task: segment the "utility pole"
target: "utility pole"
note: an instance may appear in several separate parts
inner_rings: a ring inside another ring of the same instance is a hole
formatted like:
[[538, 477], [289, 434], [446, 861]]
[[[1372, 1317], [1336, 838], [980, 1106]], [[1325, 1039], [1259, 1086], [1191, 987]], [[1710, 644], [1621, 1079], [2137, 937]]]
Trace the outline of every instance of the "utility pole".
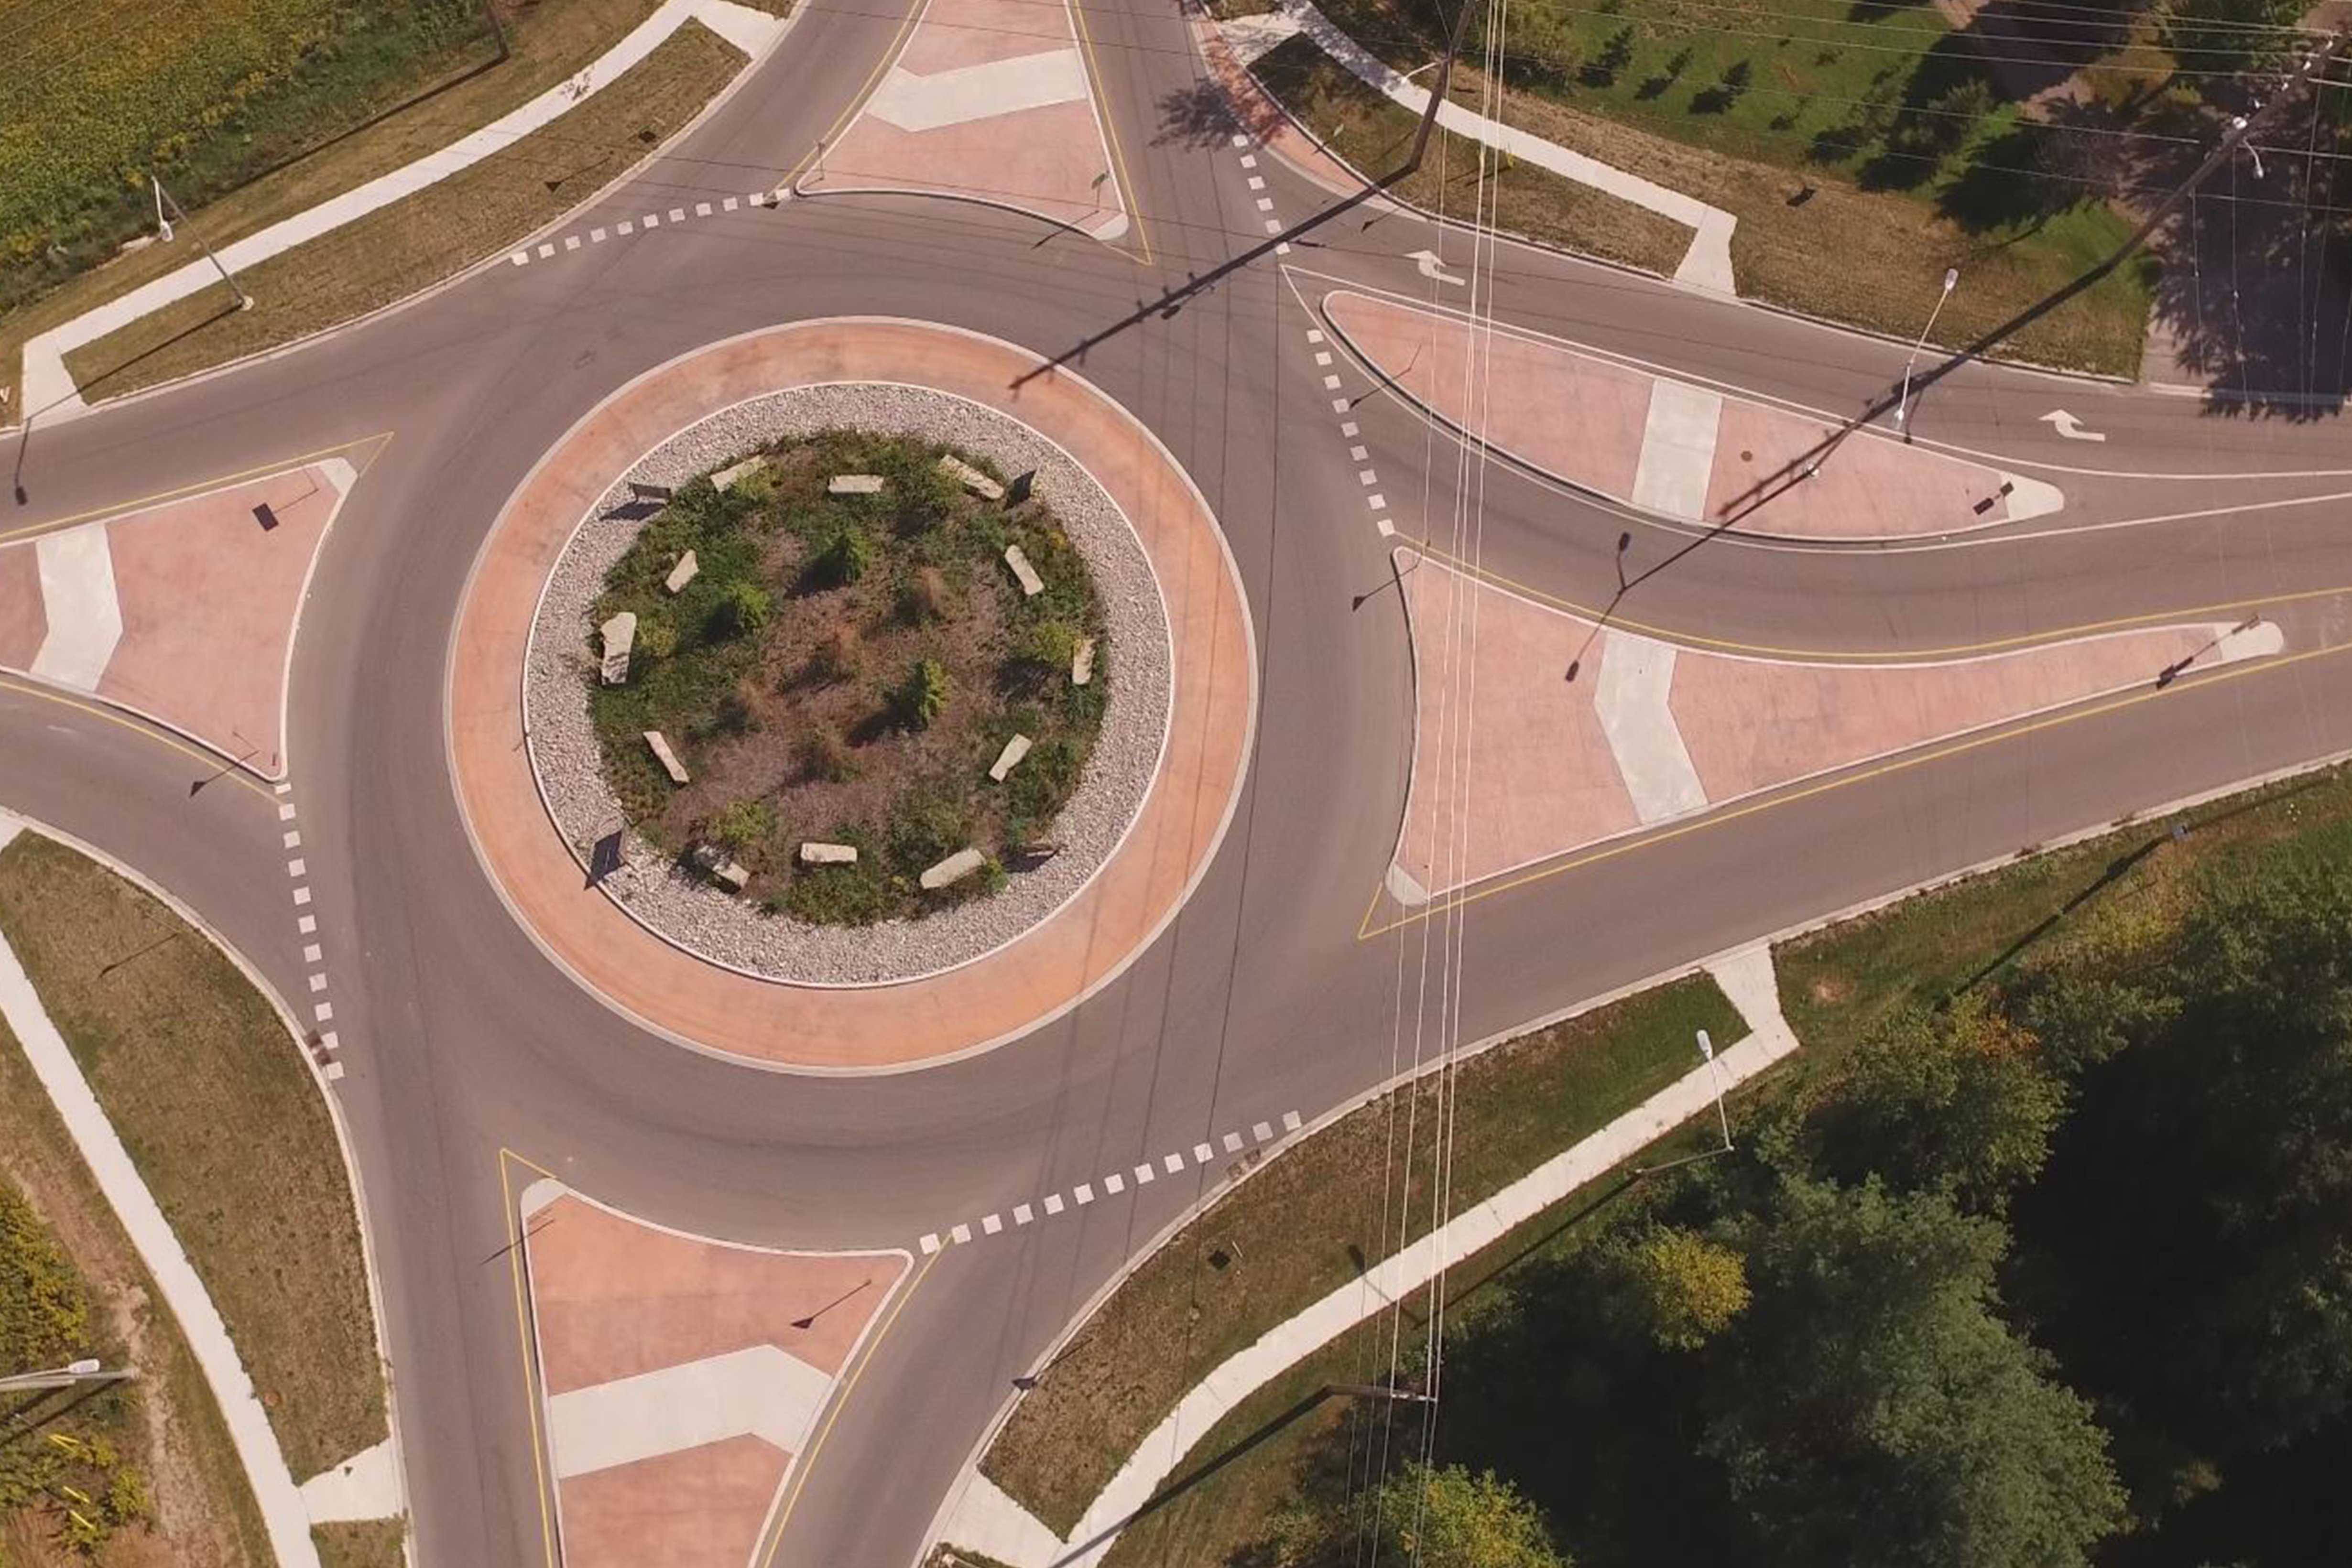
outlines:
[[109, 1371], [96, 1359], [77, 1360], [64, 1366], [0, 1377], [0, 1393], [57, 1389], [89, 1383], [104, 1383], [135, 1379], [139, 1374], [132, 1366]]
[[1454, 21], [1435, 81], [1431, 90], [1429, 104], [1419, 124], [1409, 157], [1400, 172], [1408, 174], [1419, 170], [1436, 123], [1437, 116], [1449, 90], [1450, 78], [1465, 38], [1468, 21], [1476, 0], [1460, 0], [1460, 9]]
[[[151, 183], [156, 195], [160, 237], [168, 244], [173, 236], [173, 220], [184, 225], [186, 221], [184, 213], [155, 176], [151, 173]], [[199, 235], [194, 236], [199, 246], [214, 266], [236, 299], [238, 309], [249, 309], [255, 302]], [[165, 207], [169, 207], [169, 215], [165, 216]]]
[[1895, 420], [1902, 430], [1906, 444], [1912, 443], [1913, 435], [1907, 422], [1914, 373], [1918, 357], [1946, 301], [1948, 301], [1958, 280], [1958, 268], [1953, 266], [1945, 271], [1940, 294], [1906, 361], [1902, 392]]

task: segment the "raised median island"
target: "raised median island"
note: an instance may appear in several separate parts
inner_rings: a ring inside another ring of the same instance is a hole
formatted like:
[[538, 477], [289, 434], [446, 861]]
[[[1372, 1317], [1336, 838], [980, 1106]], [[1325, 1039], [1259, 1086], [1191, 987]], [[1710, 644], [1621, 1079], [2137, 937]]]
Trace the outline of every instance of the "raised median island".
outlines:
[[[1003, 478], [929, 442], [836, 431], [770, 448], [675, 495], [608, 572], [591, 620], [634, 615], [635, 640], [621, 680], [604, 661], [589, 698], [605, 772], [635, 831], [690, 865], [740, 871], [740, 894], [768, 913], [817, 925], [855, 925], [912, 918], [1002, 890], [1015, 869], [1052, 859], [1054, 825], [1084, 778], [1112, 685], [1103, 670], [1073, 675], [1078, 648], [1109, 635], [1091, 570], [1044, 500], [1009, 496]], [[662, 734], [690, 778], [676, 785], [644, 737]], [[1032, 594], [1006, 556], [1031, 570]], [[697, 570], [671, 589], [689, 557]]]
[[777, 392], [725, 410], [669, 437], [606, 491], [564, 549], [536, 615], [527, 689], [531, 759], [549, 806], [591, 883], [651, 933], [697, 956], [764, 978], [823, 986], [887, 984], [970, 962], [1016, 937], [1067, 902], [1115, 849], [1150, 788], [1170, 701], [1167, 616], [1134, 530], [1094, 478], [1023, 425], [962, 400], [909, 387], [836, 384]]

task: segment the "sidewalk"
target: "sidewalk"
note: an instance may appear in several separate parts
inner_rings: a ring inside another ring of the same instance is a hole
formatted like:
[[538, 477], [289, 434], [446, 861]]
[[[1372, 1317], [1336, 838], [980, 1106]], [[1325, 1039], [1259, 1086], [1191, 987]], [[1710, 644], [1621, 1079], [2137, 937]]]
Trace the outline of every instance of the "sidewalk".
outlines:
[[[1737, 218], [1731, 214], [1448, 101], [1438, 110], [1440, 126], [1570, 181], [1591, 187], [1693, 229], [1694, 240], [1674, 275], [1675, 280], [1730, 297], [1738, 295], [1729, 246]], [[1415, 116], [1427, 112], [1431, 94], [1366, 50], [1307, 0], [1280, 0], [1280, 12], [1244, 18], [1227, 26], [1227, 37], [1245, 60], [1252, 60], [1291, 37], [1303, 33], [1357, 78]]]
[[[310, 1531], [311, 1518], [240, 1358], [207, 1292], [5, 938], [0, 936], [0, 1015], [16, 1035], [95, 1179], [178, 1322], [219, 1407], [254, 1493], [279, 1568], [320, 1568]], [[0, 815], [0, 850], [24, 829], [17, 821]]]
[[[787, 21], [727, 0], [665, 0], [655, 12], [591, 65], [492, 123], [452, 144], [221, 248], [220, 263], [233, 272], [250, 267], [445, 180], [550, 123], [646, 57], [687, 20], [698, 20], [755, 60], [787, 25]], [[22, 419], [69, 419], [89, 411], [63, 361], [68, 353], [219, 281], [213, 262], [199, 256], [183, 267], [26, 341], [23, 350]]]
[[1202, 1438], [1255, 1391], [1350, 1328], [1376, 1315], [1636, 1154], [1670, 1130], [1703, 1113], [1722, 1094], [1762, 1072], [1797, 1050], [1798, 1041], [1781, 1014], [1769, 949], [1759, 943], [1708, 967], [1729, 1000], [1752, 1027], [1747, 1037], [1719, 1051], [1713, 1064], [1691, 1072], [1506, 1188], [1282, 1323], [1209, 1373], [1144, 1441], [1088, 1509], [1068, 1542], [1055, 1541], [1050, 1531], [991, 1482], [972, 1471], [942, 1531], [941, 1542], [985, 1553], [1019, 1568], [1093, 1568]]

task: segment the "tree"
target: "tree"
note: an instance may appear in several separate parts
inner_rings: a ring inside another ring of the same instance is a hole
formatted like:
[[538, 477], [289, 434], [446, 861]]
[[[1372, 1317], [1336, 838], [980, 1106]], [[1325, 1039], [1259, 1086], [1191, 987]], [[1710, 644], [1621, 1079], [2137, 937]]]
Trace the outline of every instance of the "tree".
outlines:
[[1661, 1225], [1626, 1248], [1619, 1267], [1638, 1323], [1657, 1344], [1670, 1350], [1697, 1350], [1729, 1325], [1751, 1299], [1741, 1256], [1737, 1250], [1681, 1228]]
[[2305, 0], [2173, 0], [2165, 10], [2160, 34], [2165, 47], [2186, 58], [2195, 60], [2200, 70], [2228, 73], [2246, 70], [2281, 59], [2299, 36], [2291, 31], [2307, 8]]
[[1370, 1507], [1379, 1559], [1424, 1568], [1573, 1568], [1553, 1545], [1543, 1512], [1492, 1471], [1473, 1472], [1457, 1465], [1433, 1470], [1413, 1462], [1383, 1482], [1374, 1492]]
[[1705, 1446], [1727, 1466], [1731, 1486], [1769, 1556], [1787, 1563], [1868, 1563], [1882, 1568], [2070, 1568], [2121, 1521], [2123, 1499], [2105, 1452], [2105, 1439], [2083, 1400], [2052, 1378], [2049, 1358], [2012, 1333], [1998, 1314], [1992, 1278], [2006, 1239], [1997, 1220], [1964, 1214], [1939, 1192], [1897, 1194], [1875, 1180], [1850, 1188], [1799, 1176], [1785, 1178], [1769, 1211], [1757, 1218], [1748, 1256], [1753, 1300], [1734, 1328], [1709, 1345]]
[[2063, 1085], [2043, 1064], [2036, 1039], [1975, 997], [1937, 1014], [1915, 1006], [1897, 1012], [1874, 1030], [1854, 1053], [1836, 1099], [1822, 1107], [1819, 1117], [1827, 1169], [1850, 1181], [1875, 1173], [1899, 1190], [1943, 1190], [1965, 1209], [1982, 1211], [2000, 1207], [2013, 1186], [2040, 1172], [2064, 1107]]

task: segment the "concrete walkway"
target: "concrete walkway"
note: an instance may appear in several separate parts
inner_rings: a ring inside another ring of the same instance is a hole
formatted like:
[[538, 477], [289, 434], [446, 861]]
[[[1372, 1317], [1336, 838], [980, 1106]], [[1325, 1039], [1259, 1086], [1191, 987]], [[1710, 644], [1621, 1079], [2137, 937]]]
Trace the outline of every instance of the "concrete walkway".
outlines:
[[[93, 1176], [178, 1322], [222, 1413], [256, 1499], [279, 1568], [320, 1568], [310, 1532], [311, 1518], [243, 1364], [204, 1285], [123, 1146], [5, 937], [0, 937], [0, 1015], [16, 1038]], [[23, 823], [0, 815], [0, 850], [22, 831]]]
[[1694, 1071], [1484, 1202], [1457, 1214], [1446, 1225], [1318, 1301], [1213, 1369], [1144, 1440], [1084, 1515], [1067, 1542], [1055, 1542], [1050, 1530], [985, 1479], [972, 1474], [942, 1530], [942, 1542], [986, 1553], [1017, 1568], [1092, 1568], [1201, 1439], [1253, 1393], [1349, 1329], [1426, 1287], [1439, 1272], [1461, 1262], [1633, 1155], [1670, 1130], [1710, 1110], [1716, 1099], [1795, 1051], [1798, 1040], [1781, 1013], [1769, 949], [1759, 943], [1706, 966], [1751, 1030], [1740, 1041], [1718, 1051], [1715, 1062]]
[[[1674, 275], [1675, 280], [1725, 295], [1737, 296], [1729, 244], [1737, 221], [1732, 214], [1448, 101], [1438, 110], [1438, 124], [1570, 181], [1588, 186], [1694, 229], [1694, 240]], [[1347, 35], [1309, 0], [1280, 0], [1280, 13], [1246, 18], [1228, 30], [1235, 47], [1245, 58], [1255, 58], [1288, 37], [1303, 33], [1360, 81], [1415, 116], [1427, 112], [1429, 90], [1408, 80]]]
[[[456, 142], [219, 249], [221, 263], [234, 272], [247, 268], [445, 180], [550, 123], [644, 59], [688, 19], [699, 22], [756, 60], [786, 26], [785, 20], [726, 0], [666, 0], [655, 12], [596, 60], [508, 114]], [[219, 281], [213, 265], [197, 253], [187, 264], [27, 341], [23, 349], [23, 406], [26, 419], [61, 420], [89, 412], [63, 361], [66, 354]]]

